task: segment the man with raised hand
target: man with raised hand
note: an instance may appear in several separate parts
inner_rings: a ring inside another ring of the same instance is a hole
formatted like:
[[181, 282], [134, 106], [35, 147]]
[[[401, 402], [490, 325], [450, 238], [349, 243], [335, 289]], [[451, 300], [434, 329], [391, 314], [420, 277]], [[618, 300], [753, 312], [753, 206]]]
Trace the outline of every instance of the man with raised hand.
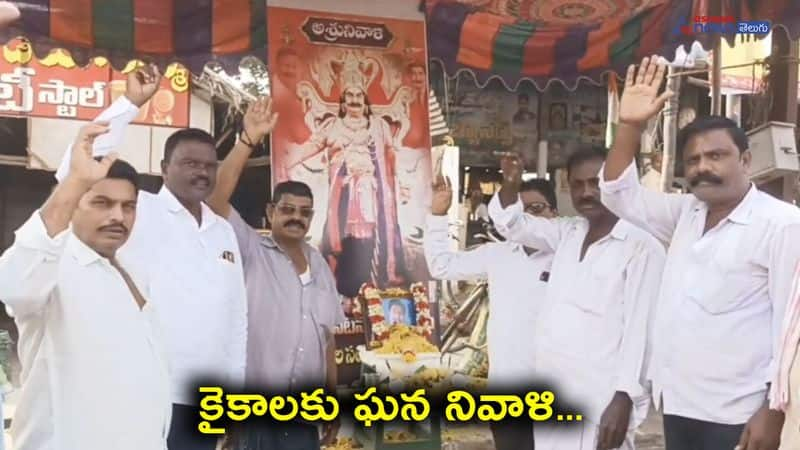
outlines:
[[128, 273], [126, 265], [117, 258], [118, 250], [136, 227], [138, 176], [134, 168], [112, 155], [97, 160], [91, 157], [93, 139], [107, 131], [104, 124], [91, 123], [82, 128], [76, 142], [68, 176], [55, 189], [47, 201], [16, 233], [15, 242], [0, 259], [0, 297], [9, 309], [20, 331], [19, 351], [22, 368], [22, 387], [11, 431], [15, 448], [29, 450], [79, 449], [84, 450], [165, 450], [171, 411], [167, 365], [154, 306], [147, 295]]
[[[286, 181], [276, 185], [266, 211], [271, 227], [270, 236], [262, 236], [245, 222], [229, 202], [254, 147], [270, 133], [277, 121], [277, 114], [272, 112], [270, 98], [262, 98], [250, 105], [244, 115], [242, 136], [219, 167], [218, 182], [208, 202], [215, 212], [229, 221], [235, 232], [242, 255], [247, 291], [250, 324], [248, 333], [246, 379], [247, 388], [277, 394], [309, 392], [324, 387], [330, 395], [335, 393], [337, 384], [337, 368], [335, 360], [335, 327], [346, 321], [333, 274], [321, 253], [305, 241], [314, 213], [313, 195], [308, 185], [295, 181]], [[245, 424], [244, 431], [231, 440], [231, 445], [237, 449], [312, 450], [334, 443], [339, 427], [339, 420], [323, 423], [321, 439], [316, 424], [299, 420], [267, 425]]]
[[571, 199], [580, 217], [551, 219], [525, 214], [520, 196], [522, 181], [522, 162], [518, 156], [506, 157], [500, 162], [504, 177], [501, 190], [490, 202], [489, 211], [498, 231], [510, 241], [554, 254], [546, 301], [534, 325], [537, 329], [534, 359], [539, 376], [552, 384], [561, 400], [578, 408], [584, 419], [570, 426], [537, 425], [534, 433], [538, 450], [633, 450], [635, 430], [645, 418], [649, 404], [649, 396], [644, 380], [650, 312], [654, 299], [650, 293], [658, 289], [663, 267], [664, 249], [652, 236], [615, 216], [600, 203], [598, 172], [606, 157], [603, 148], [580, 148], [567, 159], [567, 170]]
[[[470, 251], [452, 251], [447, 213], [452, 203], [453, 193], [449, 179], [439, 176], [434, 184], [431, 212], [428, 218], [424, 244], [426, 259], [433, 277], [442, 280], [488, 279], [490, 315], [487, 328], [489, 367], [489, 388], [507, 393], [530, 388], [535, 384], [537, 372], [534, 357], [538, 313], [544, 305], [553, 256], [552, 251], [541, 251], [512, 242], [486, 243]], [[521, 183], [519, 195], [526, 213], [549, 219], [557, 216], [555, 190], [547, 180], [535, 179]], [[494, 421], [491, 425], [496, 450], [534, 450], [534, 441], [531, 422], [526, 418], [510, 423]]]
[[[214, 188], [218, 163], [214, 138], [204, 130], [188, 128], [175, 131], [166, 141], [161, 166], [164, 184], [157, 194], [140, 191], [138, 198], [138, 223], [129, 240], [120, 250], [119, 257], [157, 308], [163, 325], [171, 365], [173, 410], [169, 441], [169, 450], [214, 450], [217, 437], [202, 435], [197, 431], [198, 413], [197, 383], [213, 381], [239, 389], [244, 377], [247, 324], [247, 307], [241, 258], [233, 229], [227, 221], [215, 214], [204, 202]], [[94, 155], [104, 155], [122, 141], [125, 127], [137, 117], [139, 108], [151, 98], [159, 87], [161, 78], [154, 65], [130, 72], [126, 92], [99, 116], [110, 121], [111, 130], [104, 140], [95, 143]], [[62, 181], [69, 169], [69, 150], [56, 176]]]
[[654, 400], [664, 413], [664, 431], [668, 450], [698, 449], [711, 450], [776, 450], [784, 417], [777, 409], [787, 392], [775, 390], [782, 323], [792, 284], [792, 272], [800, 255], [800, 210], [761, 191], [748, 178], [751, 159], [746, 133], [727, 117], [701, 115], [678, 132], [677, 151], [681, 155], [692, 194], [669, 194], [649, 190], [640, 185], [634, 160], [640, 145], [640, 137], [647, 121], [657, 115], [672, 92], [659, 93], [666, 69], [653, 58], [644, 58], [637, 71], [634, 66], [629, 67], [620, 106], [619, 121], [614, 144], [601, 173], [602, 202], [616, 214], [646, 230], [669, 247], [655, 318], [651, 371]]

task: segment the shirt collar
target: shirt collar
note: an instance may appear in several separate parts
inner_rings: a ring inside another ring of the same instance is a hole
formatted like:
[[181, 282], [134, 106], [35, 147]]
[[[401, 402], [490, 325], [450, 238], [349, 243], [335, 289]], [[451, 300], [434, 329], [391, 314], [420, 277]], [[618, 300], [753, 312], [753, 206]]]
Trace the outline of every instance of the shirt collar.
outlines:
[[[732, 211], [728, 215], [725, 220], [742, 225], [748, 225], [751, 221], [753, 208], [759, 193], [759, 189], [752, 183], [746, 195]], [[701, 212], [705, 213], [708, 209], [707, 205], [702, 201], [695, 209], [696, 212]]]
[[615, 239], [623, 241], [627, 239], [629, 228], [629, 224], [620, 218], [610, 232], [610, 236]]
[[[287, 256], [286, 253], [277, 243], [272, 237], [271, 235], [264, 235], [261, 240], [261, 244], [265, 247], [279, 252]], [[311, 279], [313, 282], [315, 269], [312, 267], [312, 255], [310, 249], [310, 245], [304, 241], [303, 246], [303, 251], [305, 255], [309, 269], [311, 272]]]
[[[602, 242], [607, 239], [612, 238], [624, 241], [628, 236], [630, 224], [621, 219], [620, 218], [612, 229], [609, 234], [600, 239], [596, 243]], [[588, 220], [578, 215], [579, 220], [575, 222], [574, 229], [579, 230], [586, 230], [588, 233], [589, 224]]]
[[76, 235], [72, 234], [67, 244], [67, 248], [69, 252], [77, 261], [82, 266], [87, 266], [98, 261], [102, 262], [106, 262], [106, 259], [79, 239]]
[[[158, 196], [164, 203], [169, 211], [173, 213], [185, 212], [191, 215], [187, 209], [183, 205], [167, 187], [164, 184], [159, 191]], [[205, 203], [206, 202], [201, 202], [201, 222], [200, 229], [204, 230], [208, 228], [216, 222], [217, 217]]]

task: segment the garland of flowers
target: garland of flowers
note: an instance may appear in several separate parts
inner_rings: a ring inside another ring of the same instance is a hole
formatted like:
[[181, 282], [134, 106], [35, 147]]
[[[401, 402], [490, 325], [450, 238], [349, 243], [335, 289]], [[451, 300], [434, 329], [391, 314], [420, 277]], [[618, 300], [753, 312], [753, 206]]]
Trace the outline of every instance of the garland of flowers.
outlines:
[[371, 284], [365, 283], [360, 290], [359, 296], [365, 300], [367, 307], [367, 315], [370, 322], [373, 338], [374, 341], [380, 341], [388, 337], [388, 328], [385, 321], [383, 310], [383, 306], [380, 291]]
[[426, 289], [423, 283], [418, 282], [413, 284], [412, 284], [410, 289], [413, 296], [416, 308], [416, 312], [417, 326], [421, 334], [430, 340], [434, 330], [434, 325], [430, 309], [430, 305]]

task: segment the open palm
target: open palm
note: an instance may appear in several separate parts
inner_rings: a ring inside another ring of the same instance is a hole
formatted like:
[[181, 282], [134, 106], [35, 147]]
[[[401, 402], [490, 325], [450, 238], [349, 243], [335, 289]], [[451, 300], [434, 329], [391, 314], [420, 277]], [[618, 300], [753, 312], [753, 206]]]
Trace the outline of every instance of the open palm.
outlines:
[[248, 137], [253, 140], [252, 144], [256, 144], [262, 140], [271, 132], [277, 123], [278, 115], [272, 111], [272, 102], [270, 97], [262, 97], [248, 107], [243, 119], [243, 128]]
[[619, 122], [640, 126], [644, 124], [661, 110], [665, 102], [672, 96], [672, 92], [668, 90], [658, 96], [659, 90], [664, 78], [666, 68], [664, 64], [659, 64], [657, 57], [644, 57], [637, 72], [635, 65], [630, 65], [627, 72], [625, 88], [621, 97], [619, 111]]

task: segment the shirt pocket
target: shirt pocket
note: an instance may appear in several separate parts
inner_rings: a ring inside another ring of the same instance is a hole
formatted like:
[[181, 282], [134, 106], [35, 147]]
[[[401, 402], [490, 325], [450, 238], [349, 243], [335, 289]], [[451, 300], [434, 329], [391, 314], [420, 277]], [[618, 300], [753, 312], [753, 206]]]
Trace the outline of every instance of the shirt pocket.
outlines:
[[622, 292], [621, 287], [623, 280], [621, 276], [621, 272], [622, 268], [607, 266], [601, 263], [595, 263], [585, 273], [582, 287], [574, 290], [576, 295], [571, 296], [570, 303], [582, 311], [598, 316], [607, 316], [612, 304]]
[[712, 315], [719, 315], [729, 313], [742, 308], [758, 289], [758, 277], [756, 265], [746, 260], [736, 259], [724, 262], [722, 255], [713, 255], [708, 261], [705, 266], [697, 268], [702, 274], [696, 281], [687, 294], [700, 308]]

